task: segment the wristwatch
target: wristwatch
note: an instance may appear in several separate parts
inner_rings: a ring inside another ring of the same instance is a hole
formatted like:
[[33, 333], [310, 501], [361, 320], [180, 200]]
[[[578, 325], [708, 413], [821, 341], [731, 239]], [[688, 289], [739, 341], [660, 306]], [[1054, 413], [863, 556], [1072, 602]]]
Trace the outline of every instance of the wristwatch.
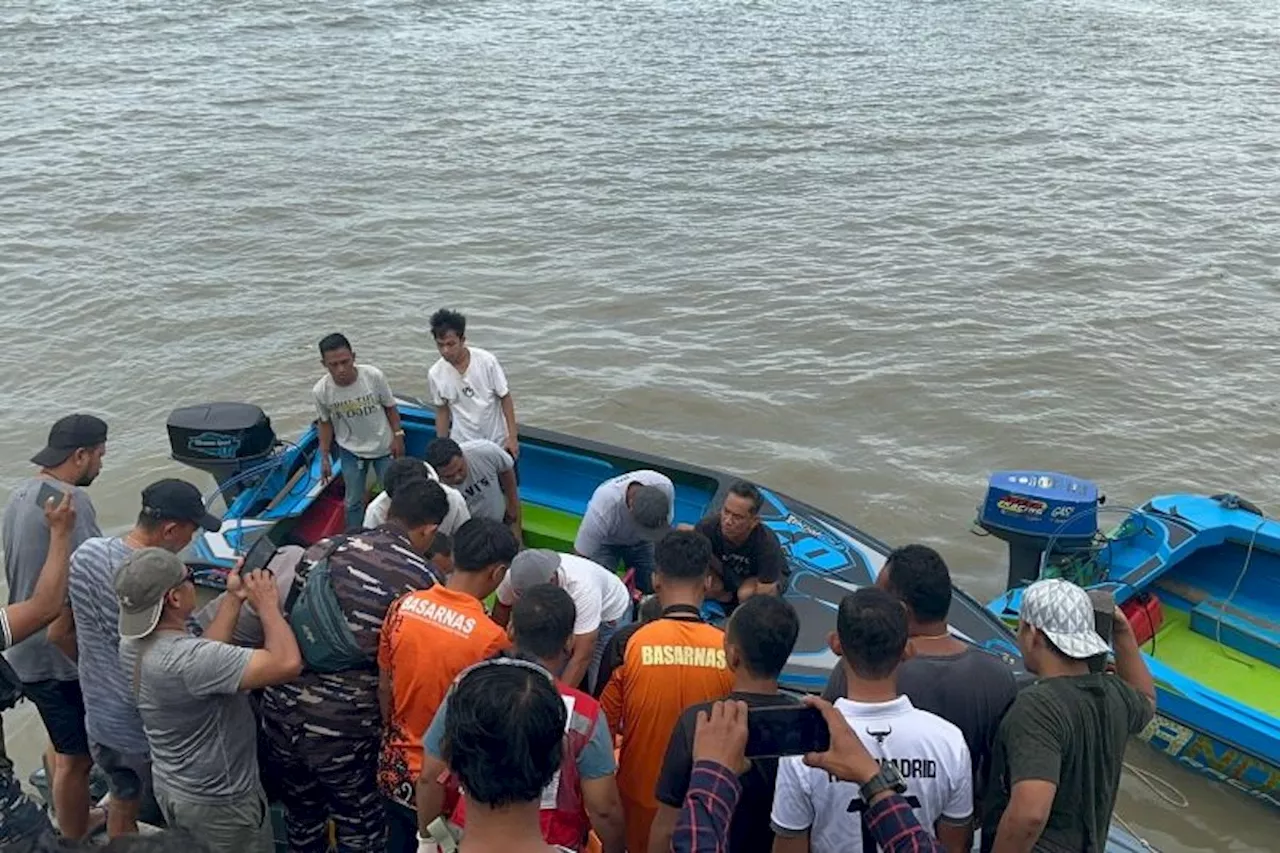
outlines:
[[888, 762], [883, 762], [877, 774], [860, 786], [862, 799], [866, 803], [870, 803], [872, 799], [880, 794], [891, 790], [900, 794], [907, 790], [907, 786], [896, 767]]

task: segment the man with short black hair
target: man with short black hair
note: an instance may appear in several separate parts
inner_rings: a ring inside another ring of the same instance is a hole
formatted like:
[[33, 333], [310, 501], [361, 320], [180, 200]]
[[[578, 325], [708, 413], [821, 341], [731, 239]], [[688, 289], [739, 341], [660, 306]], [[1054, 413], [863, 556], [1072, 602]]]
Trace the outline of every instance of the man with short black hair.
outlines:
[[[270, 853], [274, 847], [269, 808], [261, 785], [257, 755], [257, 724], [247, 692], [294, 679], [302, 670], [302, 658], [294, 635], [281, 610], [277, 586], [269, 573], [260, 569], [242, 578], [238, 572], [227, 575], [228, 594], [201, 638], [189, 634], [187, 625], [197, 602], [189, 568], [170, 550], [142, 547], [128, 556], [116, 575], [115, 588], [119, 600], [120, 658], [122, 671], [128, 673], [150, 747], [155, 794], [168, 826], [189, 830], [217, 853]], [[253, 650], [229, 644], [241, 608], [248, 601], [263, 623], [264, 649]]]
[[[733, 691], [726, 698], [744, 702], [750, 709], [794, 705], [796, 701], [780, 692], [778, 679], [794, 647], [799, 631], [799, 620], [794, 608], [780, 597], [763, 595], [750, 598], [735, 610], [727, 624], [724, 642], [727, 665], [734, 675]], [[658, 813], [652, 828], [649, 845], [650, 853], [664, 853], [669, 849], [676, 822], [687, 793], [694, 764], [694, 739], [699, 712], [710, 712], [713, 702], [704, 702], [684, 709], [668, 743], [657, 787]], [[741, 796], [730, 830], [727, 853], [769, 853], [772, 847], [772, 832], [769, 822], [778, 764], [777, 759], [754, 759], [746, 773], [740, 776]]]
[[417, 846], [416, 784], [422, 768], [422, 738], [455, 676], [468, 666], [510, 646], [504, 630], [489, 618], [482, 601], [495, 591], [519, 547], [509, 528], [491, 519], [471, 518], [454, 536], [454, 570], [445, 581], [403, 596], [390, 606], [381, 634], [378, 655], [380, 673], [379, 697], [385, 729], [378, 773], [379, 788], [386, 801], [389, 852], [414, 851]]
[[439, 483], [444, 490], [448, 501], [448, 511], [438, 526], [438, 534], [451, 535], [471, 517], [465, 499], [459, 491], [451, 486], [440, 482], [439, 476], [432, 466], [422, 460], [408, 456], [395, 459], [389, 465], [383, 479], [383, 491], [370, 502], [366, 510], [363, 524], [366, 529], [377, 528], [386, 522], [390, 504], [399, 485], [409, 480], [426, 479]]
[[113, 838], [138, 832], [138, 817], [151, 824], [160, 822], [159, 809], [154, 800], [148, 743], [130, 682], [121, 669], [119, 654], [119, 607], [115, 592], [115, 579], [123, 563], [137, 550], [156, 546], [176, 554], [186, 548], [199, 530], [217, 531], [222, 521], [207, 511], [199, 488], [181, 479], [162, 479], [146, 487], [141, 494], [142, 507], [134, 527], [122, 537], [97, 537], [86, 540], [72, 555], [68, 594], [77, 646], [81, 689], [86, 700], [85, 724], [94, 761], [107, 776], [109, 795], [107, 818], [108, 835]]
[[653, 593], [654, 543], [670, 530], [674, 518], [675, 490], [671, 479], [660, 472], [649, 470], [637, 470], [607, 480], [595, 489], [586, 509], [575, 537], [574, 549], [576, 553], [612, 570], [621, 564], [635, 573], [634, 584], [644, 594]]
[[363, 518], [370, 471], [381, 481], [391, 460], [404, 455], [404, 434], [395, 398], [383, 372], [373, 365], [364, 364], [357, 366], [354, 352], [348, 339], [341, 333], [326, 335], [319, 343], [321, 358], [327, 372], [314, 386], [313, 394], [316, 411], [322, 478], [327, 481], [332, 477], [331, 454], [336, 442], [345, 489], [346, 531], [358, 528]]
[[712, 550], [705, 536], [695, 531], [671, 531], [657, 544], [654, 583], [663, 608], [661, 617], [636, 629], [619, 631], [621, 661], [608, 662], [609, 672], [602, 670], [601, 677], [607, 679], [600, 701], [614, 733], [622, 736], [619, 760], [618, 784], [626, 815], [628, 851], [647, 852], [650, 829], [659, 807], [654, 794], [664, 752], [681, 712], [691, 704], [723, 697], [733, 686], [733, 676], [727, 666], [723, 632], [703, 621], [700, 614]]
[[[584, 849], [589, 831], [594, 828], [604, 853], [621, 853], [625, 848], [624, 822], [615, 779], [616, 766], [610, 729], [597, 701], [557, 678], [556, 686], [570, 711], [561, 771], [554, 789], [545, 790], [542, 800], [541, 821], [545, 841], [575, 850]], [[563, 670], [569, 657], [575, 620], [574, 602], [567, 591], [551, 584], [541, 584], [527, 589], [511, 610], [508, 635], [515, 644], [517, 656], [533, 661], [553, 676]], [[419, 835], [425, 838], [434, 819], [441, 811], [445, 791], [439, 777], [447, 770], [442, 757], [441, 743], [448, 711], [447, 699], [439, 708], [423, 741], [426, 755], [418, 784]], [[460, 805], [452, 811], [451, 822], [465, 828], [465, 809]]]
[[[907, 614], [900, 601], [879, 588], [866, 587], [842, 599], [830, 645], [848, 671], [848, 694], [834, 705], [882, 766], [897, 771], [890, 781], [905, 794], [925, 827], [930, 828], [948, 853], [966, 853], [971, 845], [973, 820], [972, 779], [969, 754], [961, 730], [936, 715], [914, 708], [909, 698], [897, 694], [896, 671], [905, 654], [908, 641]], [[775, 834], [774, 853], [874, 853], [876, 845], [866, 820], [868, 804], [862, 800], [859, 785], [837, 780], [825, 771], [805, 764], [800, 755], [780, 760], [771, 818]], [[858, 815], [859, 832], [849, 825], [852, 815]]]
[[426, 453], [427, 462], [435, 469], [443, 483], [456, 488], [464, 498], [471, 516], [499, 521], [510, 526], [518, 541], [521, 537], [521, 507], [512, 457], [504, 449], [493, 442], [482, 439], [469, 440], [459, 443], [449, 438], [438, 438], [428, 445]]
[[[897, 668], [897, 691], [909, 698], [914, 707], [940, 716], [960, 728], [970, 752], [975, 805], [981, 805], [990, 769], [991, 748], [1001, 720], [1017, 694], [1017, 683], [1009, 666], [996, 656], [951, 635], [946, 621], [954, 594], [948, 567], [938, 551], [916, 543], [893, 550], [880, 570], [875, 583], [906, 604], [912, 656]], [[832, 702], [847, 695], [846, 668], [837, 664], [822, 697]], [[982, 830], [982, 849], [989, 851], [994, 840], [995, 824]]]
[[466, 339], [466, 317], [455, 311], [440, 309], [430, 317], [431, 332], [441, 357], [429, 370], [428, 382], [431, 402], [435, 408], [437, 436], [460, 442], [481, 439], [490, 441], [504, 449], [514, 461], [519, 457], [517, 425], [514, 405], [505, 374], [496, 357], [490, 351], [468, 345]]
[[[101, 536], [93, 505], [84, 489], [94, 482], [101, 470], [107, 439], [107, 424], [93, 415], [73, 414], [59, 419], [50, 429], [46, 446], [30, 460], [40, 471], [18, 485], [11, 494], [0, 523], [4, 548], [4, 565], [10, 606], [31, 598], [49, 549], [49, 527], [37, 498], [44, 487], [71, 495], [76, 520], [72, 535], [72, 549], [92, 537]], [[75, 645], [69, 634], [69, 615], [55, 621], [48, 632], [40, 629], [6, 651], [4, 655], [23, 684], [23, 695], [35, 704], [49, 737], [52, 798], [60, 830], [65, 837], [76, 839], [86, 836], [90, 827], [90, 801], [89, 776], [92, 765], [85, 723], [85, 705], [78, 678], [78, 669], [71, 657]], [[56, 644], [60, 633], [65, 642]]]
[[757, 594], [779, 595], [789, 575], [788, 562], [776, 535], [759, 520], [764, 498], [758, 487], [744, 481], [737, 481], [729, 487], [720, 510], [703, 518], [695, 527], [711, 541], [713, 556], [712, 570], [713, 586], [708, 596], [727, 605], [729, 609]]
[[466, 848], [470, 853], [558, 853], [543, 840], [540, 818], [540, 798], [562, 767], [567, 709], [549, 674], [535, 664], [509, 657], [483, 662], [461, 673], [449, 692], [449, 701], [456, 710], [447, 716], [441, 744], [442, 756], [461, 784], [468, 821]]
[[1116, 675], [1090, 672], [1089, 659], [1108, 653], [1108, 645], [1096, 631], [1093, 606], [1085, 590], [1061, 578], [1034, 582], [1023, 591], [1017, 640], [1028, 669], [1040, 678], [1020, 692], [1001, 723], [994, 746], [992, 782], [986, 798], [984, 826], [998, 824], [994, 853], [1028, 853], [1032, 851], [1099, 851], [1105, 848], [1128, 738], [1142, 730], [1155, 714], [1156, 688], [1124, 613], [1116, 608], [1113, 631]]
[[[264, 692], [261, 711], [267, 773], [279, 786], [278, 795], [285, 809], [290, 850], [299, 853], [324, 853], [329, 847], [327, 820], [334, 822], [339, 850], [368, 853], [384, 849], [386, 814], [376, 780], [382, 733], [379, 705], [377, 655], [384, 622], [391, 604], [404, 595], [443, 582], [444, 577], [426, 558], [448, 506], [442, 485], [419, 476], [399, 482], [384, 525], [349, 537], [327, 559], [333, 594], [360, 649], [368, 657], [365, 665], [338, 672], [306, 672], [292, 682], [271, 687]], [[314, 560], [326, 546], [321, 542], [307, 555]], [[305, 559], [299, 570], [303, 583], [310, 565]]]

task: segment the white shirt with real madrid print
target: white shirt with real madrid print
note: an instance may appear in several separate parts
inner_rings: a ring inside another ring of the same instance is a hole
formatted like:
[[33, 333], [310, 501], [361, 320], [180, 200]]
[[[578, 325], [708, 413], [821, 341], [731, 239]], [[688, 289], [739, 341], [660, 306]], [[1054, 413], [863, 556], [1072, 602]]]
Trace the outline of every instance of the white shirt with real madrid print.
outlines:
[[[905, 794], [922, 826], [932, 833], [939, 819], [963, 824], [974, 812], [970, 756], [961, 731], [953, 724], [933, 714], [916, 708], [902, 695], [889, 703], [864, 703], [841, 698], [834, 704], [875, 758], [895, 765], [907, 787]], [[771, 818], [775, 831], [782, 836], [810, 832], [810, 853], [875, 853], [874, 841], [864, 847], [864, 839], [871, 839], [861, 819], [865, 812], [859, 785], [834, 779], [826, 771], [807, 766], [799, 756], [780, 759]]]

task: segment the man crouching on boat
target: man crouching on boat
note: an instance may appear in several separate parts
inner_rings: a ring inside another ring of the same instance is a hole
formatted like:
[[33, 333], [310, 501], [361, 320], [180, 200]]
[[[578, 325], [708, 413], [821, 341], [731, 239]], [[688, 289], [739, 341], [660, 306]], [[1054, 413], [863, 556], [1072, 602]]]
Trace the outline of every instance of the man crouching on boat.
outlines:
[[730, 613], [740, 603], [757, 594], [778, 595], [784, 589], [789, 570], [786, 558], [778, 539], [769, 528], [760, 523], [760, 510], [763, 504], [763, 496], [757, 487], [745, 481], [732, 483], [719, 512], [706, 515], [694, 528], [708, 538], [712, 547], [712, 585], [708, 591], [708, 597], [721, 602]]

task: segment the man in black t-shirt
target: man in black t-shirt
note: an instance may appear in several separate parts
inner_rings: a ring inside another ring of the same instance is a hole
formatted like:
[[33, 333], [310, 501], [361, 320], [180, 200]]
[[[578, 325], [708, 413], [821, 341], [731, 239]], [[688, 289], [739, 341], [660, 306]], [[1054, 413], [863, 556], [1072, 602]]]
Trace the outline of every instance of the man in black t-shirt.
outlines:
[[784, 588], [789, 569], [785, 555], [777, 538], [767, 526], [761, 524], [759, 514], [764, 499], [758, 488], [743, 480], [731, 485], [719, 512], [705, 517], [694, 528], [711, 540], [713, 556], [712, 573], [714, 586], [708, 593], [708, 597], [725, 603], [727, 611], [756, 594], [779, 595]]
[[[917, 708], [936, 714], [961, 729], [972, 760], [974, 803], [981, 803], [991, 759], [992, 747], [1001, 718], [1017, 696], [1017, 685], [1011, 669], [998, 657], [950, 635], [947, 619], [952, 599], [952, 586], [949, 570], [939, 552], [918, 543], [893, 550], [877, 577], [877, 585], [905, 603], [912, 656], [897, 669], [897, 689]], [[846, 667], [837, 666], [822, 697], [830, 701], [846, 696]], [[995, 825], [984, 827], [981, 850], [989, 851], [994, 840]]]
[[[794, 646], [800, 625], [794, 608], [779, 597], [764, 595], [752, 598], [738, 607], [728, 622], [725, 638], [726, 661], [735, 678], [734, 687], [727, 699], [744, 701], [751, 708], [794, 704], [794, 700], [780, 693], [777, 680]], [[648, 853], [665, 853], [670, 849], [671, 837], [688, 789], [693, 765], [693, 744], [698, 711], [709, 710], [713, 703], [707, 702], [691, 706], [682, 713], [669, 741], [655, 793], [660, 807], [651, 829]], [[743, 791], [730, 826], [728, 853], [770, 853], [773, 841], [770, 816], [778, 764], [777, 759], [753, 759], [747, 772], [740, 779]]]

